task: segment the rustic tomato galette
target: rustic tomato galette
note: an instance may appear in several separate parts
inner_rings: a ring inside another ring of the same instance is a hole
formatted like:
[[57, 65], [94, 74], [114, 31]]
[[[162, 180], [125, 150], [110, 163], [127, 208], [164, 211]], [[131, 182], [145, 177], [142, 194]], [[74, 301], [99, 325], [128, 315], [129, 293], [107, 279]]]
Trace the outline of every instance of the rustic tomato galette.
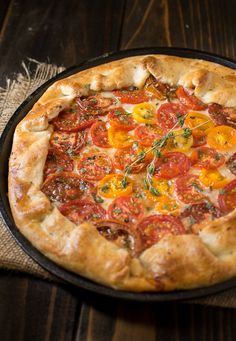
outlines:
[[9, 199], [16, 224], [22, 233], [45, 255], [67, 269], [100, 283], [118, 289], [136, 291], [167, 291], [208, 286], [236, 276], [236, 71], [207, 61], [160, 55], [150, 55], [122, 59], [79, 72], [50, 86], [16, 128], [9, 168]]

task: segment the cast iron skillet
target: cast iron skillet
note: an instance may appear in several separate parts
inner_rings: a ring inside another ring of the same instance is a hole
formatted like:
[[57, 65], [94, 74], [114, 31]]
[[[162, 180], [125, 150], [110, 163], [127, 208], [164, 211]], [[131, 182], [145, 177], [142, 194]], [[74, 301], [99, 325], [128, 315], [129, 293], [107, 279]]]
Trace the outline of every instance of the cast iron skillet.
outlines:
[[21, 104], [9, 121], [0, 139], [0, 209], [3, 217], [11, 233], [18, 243], [24, 250], [31, 257], [44, 268], [56, 276], [65, 281], [78, 287], [100, 294], [115, 298], [137, 301], [171, 301], [176, 300], [191, 299], [217, 293], [232, 288], [236, 286], [236, 277], [230, 280], [208, 287], [198, 289], [182, 291], [176, 291], [168, 293], [138, 293], [119, 291], [103, 286], [81, 276], [68, 271], [55, 264], [34, 248], [31, 244], [19, 231], [14, 223], [9, 204], [7, 194], [8, 159], [10, 155], [14, 130], [17, 125], [28, 112], [49, 86], [55, 81], [71, 75], [76, 72], [101, 64], [115, 60], [137, 55], [154, 54], [162, 54], [178, 56], [188, 58], [193, 58], [202, 59], [218, 63], [231, 68], [236, 69], [236, 63], [231, 60], [212, 54], [194, 50], [178, 48], [169, 48], [158, 47], [154, 48], [147, 48], [127, 50], [103, 55], [103, 56], [86, 61], [76, 66], [71, 67], [48, 81], [40, 87]]

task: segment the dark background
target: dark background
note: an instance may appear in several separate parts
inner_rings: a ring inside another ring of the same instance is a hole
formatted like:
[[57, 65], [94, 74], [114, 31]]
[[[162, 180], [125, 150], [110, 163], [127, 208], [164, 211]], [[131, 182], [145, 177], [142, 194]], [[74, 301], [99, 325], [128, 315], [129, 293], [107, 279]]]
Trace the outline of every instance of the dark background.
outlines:
[[[108, 52], [137, 47], [168, 46], [194, 48], [216, 53], [236, 60], [236, 1], [232, 0], [115, 0], [88, 1], [84, 0], [55, 1], [43, 0], [39, 1], [27, 0], [0, 0], [0, 86], [6, 86], [6, 78], [14, 78], [15, 74], [23, 71], [21, 63], [29, 57], [41, 62], [48, 62], [69, 67], [82, 61]], [[118, 341], [134, 340], [187, 341], [192, 340], [223, 341], [236, 339], [236, 314], [235, 310], [181, 303], [138, 304], [106, 299], [67, 285], [57, 285], [25, 275], [1, 270], [0, 275], [0, 341], [35, 340], [91, 340], [102, 341], [109, 340]]]

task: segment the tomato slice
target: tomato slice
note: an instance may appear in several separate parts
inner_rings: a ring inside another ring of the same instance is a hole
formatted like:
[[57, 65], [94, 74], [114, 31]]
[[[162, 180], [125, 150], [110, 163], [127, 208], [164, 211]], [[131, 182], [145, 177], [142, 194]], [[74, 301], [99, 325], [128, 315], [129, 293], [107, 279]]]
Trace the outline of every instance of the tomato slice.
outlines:
[[66, 202], [72, 200], [81, 198], [85, 194], [87, 195], [93, 192], [93, 185], [90, 183], [80, 178], [77, 174], [70, 172], [62, 172], [60, 173], [56, 173], [51, 175], [46, 179], [41, 188], [41, 191], [47, 195], [51, 201]]
[[178, 130], [174, 130], [173, 132], [173, 135], [171, 139], [168, 139], [167, 143], [164, 150], [180, 152], [185, 152], [189, 151], [193, 144], [193, 137], [192, 135], [188, 136], [185, 136], [183, 128]]
[[236, 151], [228, 160], [226, 164], [227, 164], [228, 167], [232, 174], [236, 175]]
[[224, 213], [228, 213], [235, 209], [236, 207], [236, 179], [234, 180], [233, 180], [229, 183], [222, 189], [221, 188], [220, 193], [218, 197], [218, 201], [220, 208]]
[[192, 129], [192, 132], [193, 136], [199, 137], [200, 136], [206, 136], [207, 134], [207, 130], [214, 127], [214, 124], [208, 116], [204, 114], [196, 112], [189, 112], [187, 116], [186, 117], [184, 122], [186, 126]]
[[194, 167], [199, 168], [211, 169], [215, 169], [219, 167], [224, 164], [225, 160], [225, 156], [222, 154], [217, 152], [215, 149], [203, 146], [193, 151], [190, 158]]
[[143, 89], [139, 90], [119, 90], [113, 91], [114, 96], [119, 99], [119, 100], [121, 103], [134, 104], [142, 103], [143, 102], [148, 101], [148, 96]]
[[113, 169], [113, 167], [111, 159], [105, 153], [97, 152], [95, 153], [90, 153], [83, 156], [78, 163], [77, 167], [78, 171], [78, 172], [83, 179], [91, 181], [95, 181], [100, 180], [107, 174], [111, 173]]
[[155, 210], [162, 214], [170, 214], [175, 215], [179, 213], [179, 209], [180, 209], [179, 205], [175, 199], [170, 197], [166, 195], [162, 195], [157, 197], [157, 202], [155, 206]]
[[188, 109], [195, 110], [205, 110], [207, 106], [199, 99], [195, 96], [188, 93], [188, 91], [181, 86], [176, 90], [176, 94], [180, 102], [185, 105]]
[[205, 185], [206, 187], [210, 187], [214, 189], [218, 189], [223, 187], [228, 183], [228, 179], [222, 175], [219, 171], [215, 169], [211, 169], [207, 170], [208, 169], [202, 169], [200, 173], [199, 180], [200, 178], [201, 183]]
[[167, 235], [174, 235], [185, 234], [186, 232], [181, 222], [178, 218], [166, 215], [153, 215], [145, 218], [139, 223], [137, 228], [141, 233], [142, 238], [145, 246], [149, 247], [157, 243], [164, 237]]
[[148, 199], [154, 202], [158, 202], [161, 200], [161, 196], [165, 195], [166, 194], [168, 195], [173, 193], [173, 185], [171, 184], [166, 180], [162, 179], [158, 179], [153, 177], [152, 180], [152, 187], [154, 188], [155, 192], [159, 193], [161, 195], [156, 195], [152, 193], [149, 189], [145, 190], [146, 195]]
[[156, 125], [139, 125], [134, 131], [134, 135], [135, 137], [142, 146], [148, 147], [152, 146], [154, 142], [156, 139], [160, 139], [164, 134], [162, 129]]
[[187, 111], [185, 106], [181, 104], [177, 103], [165, 103], [161, 105], [157, 111], [157, 117], [158, 123], [162, 129], [167, 130], [171, 129], [174, 127], [178, 128], [180, 125], [178, 122], [178, 118], [184, 117], [187, 115]]
[[115, 148], [126, 148], [132, 145], [133, 141], [133, 137], [130, 135], [129, 135], [127, 131], [121, 130], [115, 129], [117, 128], [110, 127], [108, 130], [108, 140], [111, 146]]
[[207, 136], [207, 142], [209, 146], [221, 151], [228, 151], [232, 149], [236, 146], [236, 129], [233, 128], [225, 125], [221, 125], [223, 126], [218, 126], [210, 129]]
[[206, 136], [197, 136], [195, 133], [193, 136], [193, 143], [192, 147], [198, 147], [202, 146], [206, 144]]
[[226, 125], [236, 128], [236, 109], [234, 108], [227, 107], [225, 108], [218, 104], [214, 103], [213, 103], [208, 106], [208, 111], [210, 116], [217, 126], [218, 125]]
[[111, 174], [107, 175], [99, 182], [97, 186], [99, 195], [108, 198], [116, 198], [121, 196], [125, 196], [131, 194], [133, 190], [133, 185], [131, 180], [126, 177], [126, 182], [124, 185], [124, 175], [120, 174]]
[[101, 235], [109, 241], [113, 242], [118, 246], [129, 250], [133, 256], [139, 255], [143, 248], [140, 232], [134, 228], [132, 224], [128, 224], [112, 220], [106, 220], [100, 221], [95, 223], [98, 231]]
[[171, 87], [169, 84], [163, 83], [156, 79], [152, 76], [149, 76], [145, 84], [145, 91], [146, 91], [150, 94], [156, 98], [160, 100], [168, 99], [170, 101], [176, 98], [176, 93], [175, 95], [176, 89], [175, 87]]
[[69, 133], [70, 132], [58, 131], [54, 131], [52, 135], [50, 140], [50, 144], [55, 148], [61, 151], [70, 155], [76, 155], [80, 153], [82, 147], [86, 144], [87, 138], [87, 131], [82, 130], [84, 131], [73, 132]]
[[95, 221], [103, 219], [107, 218], [106, 217], [106, 210], [103, 208], [98, 204], [88, 200], [82, 200], [76, 199], [78, 200], [73, 200], [68, 202], [64, 204], [59, 207], [60, 212], [70, 220], [76, 224], [78, 224], [82, 223], [86, 221]]
[[181, 219], [184, 221], [187, 217], [187, 225], [191, 225], [190, 226], [195, 224], [200, 223], [205, 220], [210, 221], [208, 220], [213, 220], [222, 216], [222, 212], [215, 206], [210, 202], [207, 201], [199, 203], [190, 205], [181, 213]]
[[128, 131], [134, 129], [136, 126], [136, 124], [133, 119], [131, 114], [127, 113], [123, 108], [116, 108], [114, 109], [109, 111], [108, 117], [108, 121], [111, 126], [115, 128]]
[[159, 177], [157, 178], [171, 179], [184, 174], [187, 173], [191, 166], [191, 163], [189, 159], [184, 153], [178, 152], [170, 152], [164, 154], [159, 158], [156, 160], [155, 167], [154, 176]]
[[144, 210], [143, 206], [138, 199], [133, 197], [134, 196], [122, 196], [118, 198], [117, 198], [112, 202], [108, 208], [108, 214], [110, 219], [113, 219], [121, 222], [128, 223], [136, 224], [139, 220], [141, 220], [144, 214]]
[[108, 137], [108, 130], [106, 127], [106, 123], [102, 121], [98, 121], [94, 123], [93, 124], [90, 129], [90, 133], [93, 143], [94, 144], [99, 147], [104, 148], [109, 148], [112, 146], [109, 144]]
[[[141, 148], [132, 146], [124, 149], [120, 149], [115, 152], [113, 160], [114, 162], [114, 166], [120, 170], [125, 171], [128, 166], [132, 164], [133, 161], [137, 160], [138, 155], [143, 151]], [[146, 166], [148, 161], [146, 157], [135, 163], [132, 167], [131, 173], [135, 174], [141, 172]]]
[[45, 164], [44, 169], [44, 178], [48, 177], [50, 174], [65, 171], [73, 171], [74, 165], [74, 163], [72, 159], [67, 155], [55, 149], [49, 149], [49, 150]]
[[138, 122], [138, 123], [153, 124], [156, 122], [156, 110], [155, 106], [151, 103], [147, 102], [142, 102], [144, 103], [137, 104], [133, 109], [133, 116], [134, 120]]
[[82, 111], [90, 113], [94, 115], [102, 115], [106, 114], [106, 110], [107, 108], [115, 103], [115, 99], [113, 98], [109, 98], [101, 96], [103, 95], [97, 94], [95, 95], [83, 98], [79, 98], [79, 96], [76, 100], [76, 102], [81, 109]]
[[175, 183], [176, 193], [180, 201], [187, 204], [193, 203], [201, 201], [205, 199], [205, 197], [203, 193], [203, 189], [198, 177], [197, 176], [192, 174], [187, 174], [189, 175], [182, 176], [177, 179]]

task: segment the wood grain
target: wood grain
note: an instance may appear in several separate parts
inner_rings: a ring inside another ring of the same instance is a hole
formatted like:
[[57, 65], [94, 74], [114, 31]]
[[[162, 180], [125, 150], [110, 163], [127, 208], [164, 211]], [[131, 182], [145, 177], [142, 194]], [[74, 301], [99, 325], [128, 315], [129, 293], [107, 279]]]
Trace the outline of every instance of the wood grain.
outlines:
[[[13, 77], [14, 73], [22, 71], [20, 63], [28, 57], [68, 67], [81, 61], [111, 51], [136, 47], [159, 46], [175, 46], [200, 49], [219, 54], [236, 59], [235, 35], [236, 29], [236, 2], [232, 0], [225, 1], [215, 0], [106, 0], [97, 1], [77, 0], [64, 1], [0, 0], [0, 54], [1, 58], [0, 69], [0, 86], [4, 86], [6, 77]], [[236, 339], [236, 311], [232, 310], [179, 303], [139, 304], [114, 300], [96, 295], [68, 285], [57, 285], [27, 276], [0, 271], [0, 340], [7, 341], [29, 340], [62, 341], [124, 341], [128, 340], [161, 341], [232, 341]]]

